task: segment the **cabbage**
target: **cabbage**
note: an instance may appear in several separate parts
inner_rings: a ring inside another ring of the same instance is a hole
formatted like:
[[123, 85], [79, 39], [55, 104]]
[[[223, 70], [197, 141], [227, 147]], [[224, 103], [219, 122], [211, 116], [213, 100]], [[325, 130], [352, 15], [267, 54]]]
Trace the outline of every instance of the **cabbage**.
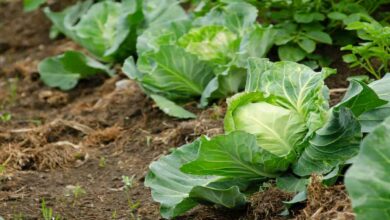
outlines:
[[289, 154], [302, 140], [306, 133], [306, 129], [305, 124], [296, 112], [265, 102], [257, 102], [255, 103], [251, 103], [238, 107], [233, 114], [236, 130], [244, 131], [248, 133], [255, 134], [259, 145], [264, 149], [278, 156], [285, 156]]
[[209, 60], [214, 61], [218, 63], [223, 64], [227, 63], [233, 57], [235, 52], [237, 49], [237, 41], [238, 37], [234, 33], [230, 31], [226, 28], [221, 26], [207, 26], [199, 28], [193, 28], [190, 32], [183, 36], [178, 40], [179, 45], [184, 48], [186, 51], [196, 55], [203, 60]]

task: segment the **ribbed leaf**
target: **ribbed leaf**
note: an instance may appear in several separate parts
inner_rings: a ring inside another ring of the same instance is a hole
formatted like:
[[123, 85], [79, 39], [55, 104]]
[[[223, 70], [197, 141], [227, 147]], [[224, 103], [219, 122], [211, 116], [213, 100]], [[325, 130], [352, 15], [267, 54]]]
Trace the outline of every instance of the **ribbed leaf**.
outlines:
[[180, 99], [186, 99], [194, 97], [199, 97], [208, 83], [214, 76], [212, 70], [204, 61], [200, 61], [196, 56], [189, 53], [177, 46], [171, 45], [162, 46], [158, 52], [149, 52], [142, 54], [137, 63], [138, 70], [143, 74], [141, 82], [142, 86], [148, 90], [166, 97], [173, 100]]
[[354, 113], [355, 117], [359, 117], [361, 114], [371, 110], [377, 107], [382, 106], [389, 102], [379, 98], [375, 91], [368, 86], [363, 82], [355, 80], [352, 80], [350, 85], [343, 99], [335, 108], [344, 107], [348, 108]]
[[145, 186], [150, 187], [152, 191], [152, 195], [153, 199], [161, 204], [161, 215], [165, 218], [171, 218], [177, 216], [194, 207], [198, 204], [198, 201], [211, 202], [231, 208], [241, 205], [245, 203], [245, 196], [240, 193], [238, 186], [233, 186], [223, 187], [226, 185], [217, 183], [225, 180], [221, 177], [215, 176], [199, 176], [182, 173], [179, 169], [182, 165], [195, 159], [199, 148], [200, 139], [192, 143], [182, 146], [169, 155], [161, 158], [150, 165], [150, 171], [145, 180]]
[[274, 168], [268, 169], [263, 162], [263, 150], [257, 145], [255, 136], [241, 131], [237, 131], [226, 135], [222, 135], [215, 137], [210, 140], [205, 140], [201, 142], [199, 153], [196, 159], [182, 166], [181, 170], [186, 173], [201, 175], [215, 175], [233, 178], [242, 178], [261, 179], [265, 177], [276, 177], [278, 174], [268, 171]]
[[[372, 110], [362, 114], [359, 118], [360, 123], [361, 123], [363, 133], [364, 132], [370, 132], [379, 124], [385, 119], [390, 116], [390, 103], [383, 105], [376, 108]], [[376, 92], [377, 95], [382, 99], [388, 101], [390, 101], [390, 74], [387, 74], [385, 77], [380, 80], [375, 81], [369, 84], [369, 87]]]
[[84, 78], [100, 73], [106, 73], [112, 75], [113, 73], [108, 67], [93, 59], [87, 56], [80, 52], [74, 51], [68, 51], [63, 54], [53, 57], [47, 58], [40, 62], [38, 66], [38, 70], [41, 78], [45, 84], [51, 87], [58, 87], [63, 90], [68, 90], [74, 88], [77, 84], [80, 79]]
[[168, 115], [179, 118], [185, 118], [183, 119], [192, 118], [196, 118], [196, 115], [186, 110], [180, 106], [171, 101], [161, 96], [154, 94], [150, 95], [150, 96], [155, 102], [158, 107], [164, 112]]
[[363, 141], [361, 145], [361, 149], [357, 158], [352, 166], [348, 171], [345, 178], [345, 184], [352, 201], [352, 205], [355, 212], [357, 220], [374, 219], [390, 219], [390, 169], [390, 117], [372, 131]]
[[331, 171], [336, 166], [343, 163], [357, 154], [362, 136], [359, 123], [350, 110], [341, 107], [339, 110], [333, 110], [332, 113], [324, 127], [316, 131], [314, 137], [310, 140], [310, 144], [304, 151], [298, 160], [293, 166], [294, 173], [301, 176], [306, 176], [314, 173], [323, 174]]

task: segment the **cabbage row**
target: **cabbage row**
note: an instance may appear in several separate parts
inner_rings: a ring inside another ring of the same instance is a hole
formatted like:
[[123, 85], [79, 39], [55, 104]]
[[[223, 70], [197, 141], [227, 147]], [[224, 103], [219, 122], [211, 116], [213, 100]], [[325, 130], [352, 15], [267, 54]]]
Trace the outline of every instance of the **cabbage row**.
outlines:
[[[368, 150], [366, 146], [371, 139], [371, 147], [378, 141], [386, 141], [372, 136], [379, 133], [378, 129], [387, 125], [389, 120], [383, 122], [390, 113], [388, 106], [390, 91], [388, 87], [389, 77], [367, 85], [359, 81], [353, 80], [343, 100], [333, 107], [329, 108], [328, 90], [323, 81], [327, 76], [326, 72], [316, 72], [304, 65], [286, 61], [272, 63], [266, 59], [250, 58], [248, 62], [248, 76], [245, 91], [237, 94], [227, 100], [228, 106], [224, 122], [225, 134], [210, 138], [204, 136], [175, 150], [172, 154], [163, 157], [150, 165], [150, 170], [144, 184], [151, 188], [153, 199], [161, 204], [161, 215], [166, 218], [171, 218], [179, 215], [201, 203], [214, 203], [229, 208], [238, 208], [247, 202], [248, 194], [270, 179], [276, 179], [282, 189], [295, 192], [300, 196], [305, 193], [305, 187], [311, 174], [325, 175], [329, 181], [335, 181], [342, 172], [343, 168], [356, 161], [347, 176], [348, 190], [359, 199], [367, 195], [355, 178], [359, 181], [372, 182], [364, 177], [364, 169], [371, 169], [360, 164], [362, 155], [356, 158], [360, 148]], [[378, 205], [369, 213], [384, 212], [383, 205], [389, 205], [380, 198], [389, 198], [387, 194], [374, 199]], [[369, 208], [367, 202], [357, 202], [356, 210], [364, 213], [360, 216], [371, 216], [363, 211]], [[373, 174], [380, 173], [377, 178], [388, 178], [382, 167]], [[380, 185], [373, 196], [387, 190], [385, 185]], [[389, 154], [389, 147], [388, 143], [379, 148]], [[379, 167], [389, 163], [385, 154], [381, 161], [386, 164], [375, 165]], [[379, 138], [388, 137], [387, 133], [381, 133]], [[365, 139], [364, 135], [373, 132]], [[376, 114], [380, 110], [384, 114]], [[356, 177], [353, 173], [360, 173]]]
[[[388, 168], [390, 164], [390, 119], [390, 86], [389, 64], [390, 58], [390, 31], [386, 18], [378, 21], [371, 16], [385, 1], [355, 1], [349, 0], [335, 1], [242, 1], [230, 0], [208, 1], [197, 0], [187, 1], [186, 10], [177, 0], [146, 0], [98, 1], [87, 0], [71, 6], [60, 12], [54, 12], [47, 7], [43, 10], [53, 24], [50, 35], [53, 39], [61, 33], [83, 47], [87, 52], [71, 51], [43, 60], [38, 67], [41, 78], [46, 85], [66, 90], [76, 87], [79, 80], [101, 73], [114, 76], [113, 65], [120, 63], [124, 74], [137, 82], [143, 90], [166, 114], [180, 118], [193, 118], [197, 117], [180, 105], [197, 99], [200, 107], [205, 107], [215, 100], [227, 98], [227, 109], [224, 121], [224, 134], [213, 137], [202, 136], [193, 142], [180, 147], [151, 164], [144, 184], [151, 189], [153, 199], [161, 205], [161, 215], [165, 218], [172, 218], [180, 215], [200, 204], [215, 204], [229, 208], [239, 208], [246, 204], [251, 193], [257, 191], [262, 184], [274, 179], [279, 188], [297, 194], [291, 202], [305, 200], [306, 187], [312, 174], [323, 175], [324, 184], [333, 184], [349, 168], [344, 179], [358, 219], [377, 218], [390, 219], [390, 182]], [[326, 67], [331, 60], [317, 52], [324, 44], [333, 44], [348, 52], [342, 59], [352, 67], [360, 67], [376, 78], [376, 81], [364, 78], [351, 79], [345, 96], [339, 103], [330, 108], [329, 90], [323, 81], [335, 71]], [[26, 10], [32, 10], [46, 1], [25, 1]], [[278, 62], [272, 62], [265, 57], [282, 60]], [[269, 53], [273, 47], [274, 55]]]

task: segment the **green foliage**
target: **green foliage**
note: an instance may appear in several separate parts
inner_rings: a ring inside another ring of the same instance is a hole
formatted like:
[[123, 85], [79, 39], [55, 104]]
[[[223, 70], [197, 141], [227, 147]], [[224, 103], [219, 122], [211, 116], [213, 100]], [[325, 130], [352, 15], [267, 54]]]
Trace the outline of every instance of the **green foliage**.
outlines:
[[237, 186], [226, 186], [224, 182], [232, 181], [218, 176], [198, 176], [184, 173], [179, 169], [182, 165], [195, 159], [201, 142], [206, 139], [202, 138], [190, 144], [185, 145], [175, 151], [170, 155], [163, 157], [158, 162], [153, 162], [150, 166], [150, 171], [146, 177], [145, 184], [148, 187], [152, 187], [152, 195], [153, 199], [161, 204], [160, 210], [161, 214], [164, 218], [171, 218], [179, 215], [189, 210], [197, 205], [198, 201], [211, 202], [219, 204], [226, 207], [232, 208], [238, 205], [245, 203], [245, 196], [240, 193]]
[[[347, 29], [357, 31], [357, 34], [362, 41], [359, 45], [352, 45], [350, 44], [340, 49], [345, 50], [352, 52], [343, 56], [344, 62], [349, 63], [351, 67], [362, 67], [376, 78], [380, 79], [383, 74], [390, 71], [389, 65], [390, 61], [390, 26], [383, 26], [378, 22], [373, 19], [366, 19], [369, 21], [359, 21], [348, 24]], [[376, 64], [377, 61], [380, 64]]]
[[38, 8], [48, 0], [23, 0], [23, 8], [25, 12], [29, 12], [37, 9]]
[[161, 204], [162, 217], [170, 218], [181, 214], [200, 203], [215, 203], [229, 208], [238, 207], [247, 201], [243, 194], [249, 194], [251, 186], [260, 186], [267, 180], [277, 178], [277, 187], [292, 192], [299, 192], [293, 200], [286, 202], [286, 206], [302, 201], [306, 198], [305, 189], [310, 175], [314, 173], [326, 175], [323, 180], [330, 185], [337, 176], [341, 167], [358, 153], [363, 134], [358, 117], [374, 109], [387, 105], [388, 102], [378, 95], [375, 90], [359, 81], [352, 81], [344, 99], [330, 110], [328, 106], [327, 89], [324, 84], [325, 77], [329, 75], [327, 71], [315, 72], [306, 66], [291, 62], [284, 61], [273, 63], [265, 59], [251, 58], [248, 62], [248, 77], [245, 92], [236, 95], [229, 99], [224, 123], [226, 134], [216, 136], [212, 138], [202, 137], [191, 143], [178, 148], [170, 155], [166, 156], [151, 164], [149, 173], [144, 184], [151, 188], [153, 199]]
[[[364, 113], [359, 116], [359, 120], [362, 127], [362, 131], [366, 133], [371, 132], [376, 126], [382, 122], [388, 117], [390, 116], [390, 103], [385, 104], [387, 105], [383, 105], [371, 110]], [[381, 80], [374, 81], [368, 85], [371, 89], [375, 91], [376, 94], [382, 99], [388, 102], [390, 102], [390, 74], [386, 74]]]
[[51, 87], [57, 87], [63, 90], [68, 90], [74, 88], [77, 84], [80, 79], [87, 78], [96, 74], [101, 73], [106, 73], [109, 75], [113, 74], [111, 70], [106, 66], [95, 60], [87, 56], [80, 52], [74, 51], [68, 51], [63, 54], [53, 57], [47, 58], [40, 62], [38, 66], [39, 73], [42, 80], [45, 84]]
[[52, 208], [48, 208], [46, 205], [46, 203], [44, 199], [42, 199], [41, 206], [41, 210], [42, 216], [44, 220], [59, 220], [63, 218], [59, 215], [53, 215], [53, 211]]
[[155, 102], [158, 107], [166, 114], [174, 117], [186, 119], [187, 118], [196, 118], [196, 115], [186, 110], [180, 106], [171, 101], [167, 99], [162, 96], [156, 95], [157, 94], [152, 94], [151, 97]]
[[276, 33], [271, 27], [262, 27], [256, 24], [257, 12], [256, 8], [246, 3], [233, 2], [228, 4], [215, 6], [208, 12], [192, 21], [188, 19], [179, 19], [167, 26], [163, 26], [159, 29], [149, 28], [139, 36], [137, 48], [139, 57], [136, 64], [131, 56], [125, 61], [123, 72], [131, 78], [138, 81], [147, 93], [160, 95], [175, 102], [186, 102], [200, 97], [200, 106], [206, 106], [211, 100], [225, 97], [240, 91], [244, 87], [246, 75], [246, 60], [250, 57], [264, 57], [273, 43], [273, 39]]
[[0, 121], [3, 122], [7, 122], [11, 120], [12, 118], [12, 117], [11, 113], [6, 112], [4, 113], [0, 113]]
[[87, 49], [98, 58], [104, 61], [122, 60], [130, 54], [134, 53], [138, 27], [144, 18], [142, 11], [142, 1], [138, 0], [124, 0], [120, 3], [112, 1], [104, 1], [93, 4], [94, 3], [90, 0], [84, 2], [80, 2], [60, 12], [54, 12], [47, 8], [43, 9], [45, 13], [53, 23], [53, 27]]
[[390, 211], [388, 208], [390, 205], [390, 190], [389, 186], [390, 180], [390, 173], [389, 169], [390, 163], [390, 135], [390, 117], [373, 130], [364, 140], [361, 144], [359, 154], [351, 167], [348, 171], [345, 178], [345, 184], [352, 201], [352, 205], [355, 212], [357, 220], [370, 219], [388, 219], [390, 216]]

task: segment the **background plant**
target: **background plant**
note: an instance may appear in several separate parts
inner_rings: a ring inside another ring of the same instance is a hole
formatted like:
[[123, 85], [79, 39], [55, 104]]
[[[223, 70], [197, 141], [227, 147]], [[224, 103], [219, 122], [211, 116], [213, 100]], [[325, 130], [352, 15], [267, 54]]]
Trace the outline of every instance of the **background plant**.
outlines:
[[343, 59], [345, 62], [350, 64], [350, 67], [361, 67], [374, 76], [376, 79], [380, 79], [383, 74], [390, 71], [389, 67], [390, 63], [390, 26], [383, 26], [378, 22], [371, 18], [364, 21], [354, 22], [349, 24], [347, 27], [348, 30], [352, 30], [356, 31], [359, 37], [363, 41], [357, 45], [352, 45], [350, 44], [340, 49], [344, 50], [352, 52], [343, 56]]

